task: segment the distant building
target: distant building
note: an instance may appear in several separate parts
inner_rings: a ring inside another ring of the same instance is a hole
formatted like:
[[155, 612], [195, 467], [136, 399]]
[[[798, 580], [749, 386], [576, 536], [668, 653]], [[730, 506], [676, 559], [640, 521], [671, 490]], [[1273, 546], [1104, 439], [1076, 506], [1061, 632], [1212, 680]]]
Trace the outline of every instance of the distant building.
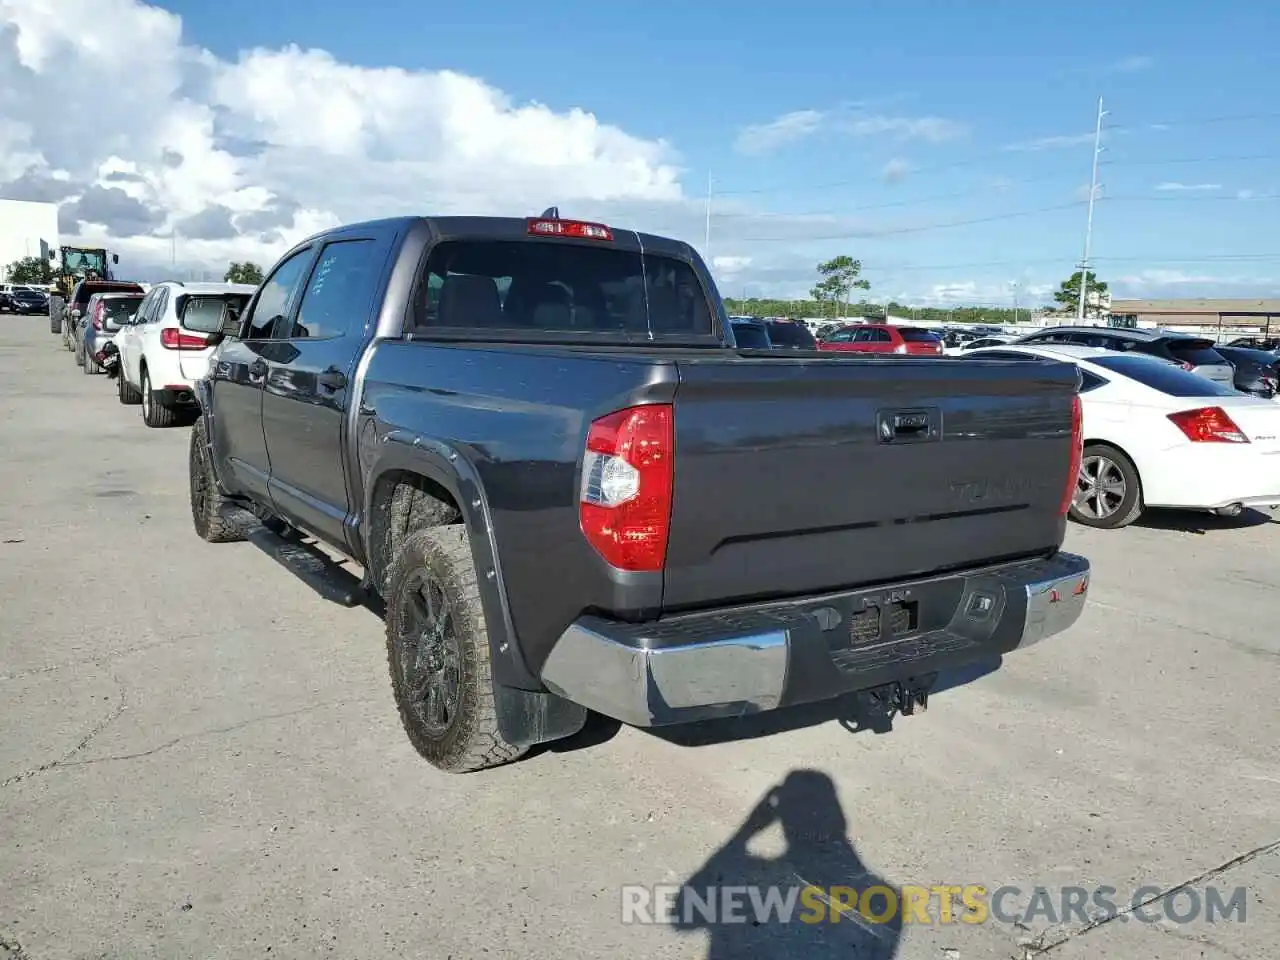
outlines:
[[1213, 331], [1260, 332], [1265, 335], [1273, 331], [1280, 332], [1280, 299], [1190, 299], [1126, 300], [1114, 299], [1111, 304], [1110, 325], [1117, 326], [1212, 329]]
[[7, 279], [8, 266], [15, 261], [30, 256], [40, 256], [42, 239], [55, 252], [59, 244], [57, 204], [0, 199], [0, 280]]

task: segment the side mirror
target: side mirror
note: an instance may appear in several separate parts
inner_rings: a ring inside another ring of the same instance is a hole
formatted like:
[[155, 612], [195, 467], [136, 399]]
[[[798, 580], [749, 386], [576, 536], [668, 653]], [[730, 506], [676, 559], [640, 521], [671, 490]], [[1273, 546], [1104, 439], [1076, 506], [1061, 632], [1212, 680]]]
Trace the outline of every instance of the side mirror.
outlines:
[[112, 260], [113, 264], [118, 264], [119, 262], [119, 258], [118, 254], [113, 254], [112, 256]]

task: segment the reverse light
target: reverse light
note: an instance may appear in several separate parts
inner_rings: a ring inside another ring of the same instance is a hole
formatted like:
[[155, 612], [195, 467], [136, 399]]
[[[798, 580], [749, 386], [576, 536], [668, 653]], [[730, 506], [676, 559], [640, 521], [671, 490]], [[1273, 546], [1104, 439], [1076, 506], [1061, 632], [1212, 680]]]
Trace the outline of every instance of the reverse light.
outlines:
[[1168, 414], [1168, 419], [1174, 423], [1191, 442], [1200, 442], [1250, 443], [1249, 439], [1221, 407], [1207, 407]]
[[160, 340], [161, 346], [167, 349], [188, 350], [202, 350], [209, 346], [203, 335], [192, 334], [173, 327], [166, 327], [160, 331]]
[[533, 235], [612, 241], [613, 237], [610, 228], [601, 224], [582, 221], [547, 219], [529, 219], [528, 224], [528, 234]]
[[621, 570], [655, 572], [664, 568], [669, 535], [673, 488], [674, 445], [673, 408], [668, 403], [625, 408], [594, 421], [588, 430], [580, 494], [580, 526], [586, 539], [607, 563]]
[[1072, 417], [1071, 450], [1066, 484], [1059, 510], [1059, 516], [1066, 516], [1073, 502], [1079, 479], [1079, 472], [1081, 467], [1083, 439], [1082, 406], [1079, 394], [1074, 394], [1072, 401]]
[[908, 353], [908, 349], [907, 344], [903, 343], [896, 346], [892, 351], [896, 354], [904, 354]]

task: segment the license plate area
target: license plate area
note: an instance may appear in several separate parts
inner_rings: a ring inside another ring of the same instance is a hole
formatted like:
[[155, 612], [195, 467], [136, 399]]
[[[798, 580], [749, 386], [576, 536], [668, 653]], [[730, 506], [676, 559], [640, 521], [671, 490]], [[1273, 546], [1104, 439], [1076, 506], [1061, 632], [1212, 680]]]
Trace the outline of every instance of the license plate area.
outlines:
[[920, 607], [918, 599], [892, 598], [873, 601], [867, 600], [856, 609], [851, 610], [847, 618], [847, 628], [843, 630], [831, 630], [827, 632], [828, 647], [832, 650], [859, 649], [899, 640], [909, 636], [920, 629]]

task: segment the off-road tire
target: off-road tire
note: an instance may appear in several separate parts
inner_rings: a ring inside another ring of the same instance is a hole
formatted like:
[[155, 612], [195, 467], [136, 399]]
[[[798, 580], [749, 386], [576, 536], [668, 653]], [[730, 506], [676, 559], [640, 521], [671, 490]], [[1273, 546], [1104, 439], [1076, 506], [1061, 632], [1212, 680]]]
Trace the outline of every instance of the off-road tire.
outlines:
[[1136, 467], [1128, 456], [1117, 448], [1105, 443], [1096, 443], [1085, 446], [1082, 452], [1082, 464], [1091, 457], [1098, 456], [1104, 457], [1114, 463], [1121, 473], [1125, 487], [1125, 493], [1120, 503], [1113, 513], [1102, 519], [1082, 514], [1073, 503], [1069, 515], [1076, 522], [1098, 529], [1118, 529], [1129, 525], [1139, 518], [1145, 510], [1143, 501], [1141, 479]]
[[208, 543], [238, 542], [245, 539], [242, 527], [231, 519], [236, 508], [235, 504], [219, 492], [209, 457], [205, 424], [201, 417], [192, 428], [189, 452], [189, 488], [193, 525], [198, 535]]
[[141, 398], [143, 420], [146, 426], [154, 428], [165, 428], [173, 426], [178, 422], [180, 412], [170, 407], [164, 406], [158, 399], [155, 392], [151, 387], [149, 372], [144, 366], [141, 371], [140, 400]]
[[[384, 556], [391, 552], [391, 544], [404, 542], [408, 535], [419, 530], [454, 524], [461, 520], [461, 514], [457, 507], [434, 496], [427, 490], [412, 482], [405, 481], [398, 484], [392, 492], [383, 534], [384, 538], [383, 546]], [[389, 557], [384, 573], [382, 587], [384, 596], [389, 586], [391, 561]]]
[[[393, 693], [406, 734], [417, 751], [434, 766], [443, 771], [457, 773], [476, 771], [511, 762], [524, 754], [528, 748], [507, 743], [499, 731], [491, 672], [489, 639], [479, 593], [477, 573], [465, 527], [456, 525], [419, 530], [406, 536], [392, 560], [386, 602], [386, 628], [388, 661]], [[403, 634], [411, 589], [419, 575], [439, 586], [450, 611], [460, 660], [457, 712], [442, 735], [429, 730], [418, 716], [407, 692], [402, 666], [404, 650]]]
[[119, 402], [124, 405], [138, 405], [141, 401], [141, 395], [132, 385], [128, 383], [124, 373], [122, 362], [118, 369], [117, 376], [117, 389]]

